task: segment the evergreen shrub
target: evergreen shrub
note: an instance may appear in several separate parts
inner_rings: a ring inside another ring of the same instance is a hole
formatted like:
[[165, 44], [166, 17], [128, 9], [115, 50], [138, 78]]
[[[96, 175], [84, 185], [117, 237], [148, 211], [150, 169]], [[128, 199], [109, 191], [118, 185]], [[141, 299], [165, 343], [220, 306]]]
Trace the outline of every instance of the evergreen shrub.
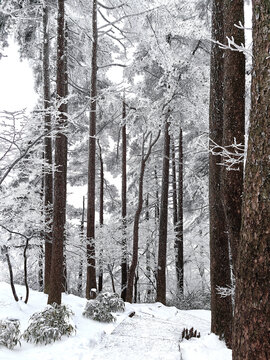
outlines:
[[125, 304], [123, 300], [116, 294], [106, 292], [99, 294], [95, 300], [91, 300], [87, 302], [83, 314], [84, 316], [93, 320], [104, 322], [112, 322], [116, 320], [112, 313], [113, 312], [123, 312], [125, 308]]
[[167, 304], [170, 306], [174, 306], [181, 310], [190, 310], [199, 309], [210, 310], [211, 295], [210, 292], [206, 291], [196, 290], [192, 290], [194, 291], [189, 291], [184, 294], [183, 294], [176, 296], [172, 299], [168, 300]]
[[23, 338], [28, 342], [32, 342], [36, 344], [43, 344], [47, 345], [57, 340], [60, 340], [63, 335], [69, 336], [76, 331], [75, 326], [71, 320], [71, 316], [75, 314], [65, 305], [59, 305], [54, 303], [54, 304], [47, 306], [42, 312], [38, 312], [33, 314], [30, 319], [30, 324], [23, 334]]
[[123, 300], [117, 295], [119, 294], [106, 292], [105, 293], [101, 293], [97, 296], [96, 300], [104, 305], [104, 307], [108, 308], [109, 311], [114, 312], [124, 312], [125, 308], [125, 304]]
[[20, 346], [20, 323], [18, 319], [6, 318], [8, 319], [4, 319], [0, 320], [0, 346], [4, 346], [8, 348], [9, 349], [13, 349], [19, 342]]

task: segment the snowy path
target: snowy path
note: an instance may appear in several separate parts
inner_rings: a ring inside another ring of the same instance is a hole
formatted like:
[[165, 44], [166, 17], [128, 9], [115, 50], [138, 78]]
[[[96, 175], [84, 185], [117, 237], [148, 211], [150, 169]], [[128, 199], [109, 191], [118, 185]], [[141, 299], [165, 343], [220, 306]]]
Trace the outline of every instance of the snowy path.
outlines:
[[[83, 309], [85, 308], [86, 300], [72, 295], [63, 294], [63, 303], [67, 304], [74, 312], [73, 321], [77, 328], [76, 334], [70, 337], [63, 337], [62, 340], [48, 345], [35, 345], [21, 340], [21, 346], [16, 346], [13, 351], [0, 346], [0, 360], [7, 360], [128, 360], [180, 360], [179, 342], [183, 328], [195, 327], [201, 334], [201, 339], [184, 340], [180, 343], [182, 356], [182, 360], [232, 360], [231, 351], [213, 334], [209, 335], [210, 329], [210, 311], [200, 310], [181, 311], [173, 307], [166, 307], [159, 303], [151, 304], [132, 304], [126, 303], [126, 312], [116, 314], [117, 319], [116, 323], [102, 323], [88, 319], [82, 316]], [[12, 317], [20, 320], [22, 333], [26, 328], [30, 317], [34, 312], [43, 310], [47, 303], [47, 295], [31, 290], [29, 303], [15, 302], [12, 297], [9, 284], [0, 282], [0, 318]], [[23, 286], [16, 285], [18, 294], [24, 296], [25, 290]], [[136, 313], [132, 319], [127, 316], [132, 310]]]
[[[103, 340], [95, 349], [92, 353], [90, 359], [95, 360], [127, 360], [125, 359], [134, 360], [146, 359], [159, 360], [180, 360], [179, 342], [182, 331], [185, 326], [190, 326], [190, 321], [192, 316], [186, 316], [180, 312], [176, 311], [173, 315], [166, 319], [162, 318], [163, 312], [158, 318], [156, 312], [155, 315], [148, 312], [139, 311], [136, 308], [136, 315], [123, 321], [110, 335], [106, 336]], [[209, 329], [209, 322], [204, 319], [197, 319], [196, 322], [200, 321], [201, 325], [201, 330], [203, 333]]]
[[93, 353], [91, 359], [99, 360], [103, 359], [110, 360], [121, 359], [125, 360], [128, 358], [129, 360], [148, 359], [162, 359], [179, 360], [180, 356], [178, 347], [179, 335], [183, 327], [170, 322], [166, 322], [160, 319], [150, 319], [142, 318], [139, 316], [134, 316], [133, 318], [129, 318], [117, 327], [110, 335], [105, 338], [103, 342], [99, 344]]

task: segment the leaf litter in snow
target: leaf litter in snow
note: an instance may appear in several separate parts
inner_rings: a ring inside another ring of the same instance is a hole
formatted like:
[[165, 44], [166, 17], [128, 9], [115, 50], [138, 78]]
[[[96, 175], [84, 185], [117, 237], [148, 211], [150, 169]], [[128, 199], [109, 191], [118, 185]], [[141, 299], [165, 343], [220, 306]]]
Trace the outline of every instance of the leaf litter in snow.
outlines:
[[[82, 316], [83, 311], [87, 300], [76, 296], [63, 294], [62, 302], [70, 307], [74, 313], [73, 320], [76, 326], [76, 334], [70, 337], [63, 337], [62, 340], [48, 345], [34, 345], [21, 340], [21, 346], [16, 346], [13, 351], [0, 346], [0, 360], [7, 360], [66, 360], [144, 360], [180, 360], [182, 355], [182, 360], [231, 360], [231, 351], [213, 334], [209, 335], [210, 329], [210, 311], [202, 310], [181, 311], [173, 307], [167, 307], [159, 303], [151, 304], [126, 304], [126, 312], [116, 314], [116, 322], [107, 324], [91, 320]], [[20, 319], [21, 333], [27, 328], [29, 319], [32, 314], [45, 308], [47, 304], [47, 295], [31, 290], [28, 304], [24, 304], [21, 300], [17, 304], [13, 299], [9, 284], [0, 282], [0, 320], [9, 317]], [[192, 327], [201, 332], [201, 338], [180, 341], [182, 329]], [[24, 294], [24, 287], [17, 285], [18, 293]], [[131, 319], [127, 315], [135, 310], [135, 314]], [[180, 355], [179, 344], [181, 351]]]

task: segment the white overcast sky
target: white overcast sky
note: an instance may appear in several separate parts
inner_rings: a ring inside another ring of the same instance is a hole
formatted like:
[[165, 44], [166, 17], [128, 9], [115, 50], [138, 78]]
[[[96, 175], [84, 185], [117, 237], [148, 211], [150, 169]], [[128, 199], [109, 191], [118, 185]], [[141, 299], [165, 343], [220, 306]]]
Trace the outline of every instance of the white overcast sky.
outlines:
[[11, 111], [20, 110], [26, 108], [31, 109], [34, 105], [37, 99], [37, 95], [34, 90], [34, 82], [32, 70], [26, 60], [20, 61], [18, 50], [18, 46], [11, 41], [9, 47], [5, 49], [4, 54], [7, 56], [0, 59], [0, 111], [3, 110]]

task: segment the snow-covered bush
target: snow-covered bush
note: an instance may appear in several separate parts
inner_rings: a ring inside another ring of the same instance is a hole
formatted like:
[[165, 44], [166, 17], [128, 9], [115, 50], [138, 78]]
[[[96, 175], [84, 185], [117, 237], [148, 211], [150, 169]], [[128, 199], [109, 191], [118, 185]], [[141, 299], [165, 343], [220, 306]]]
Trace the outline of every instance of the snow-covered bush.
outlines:
[[117, 295], [119, 294], [106, 292], [105, 293], [101, 293], [97, 296], [96, 300], [109, 310], [109, 311], [114, 312], [123, 312], [125, 309], [125, 304], [123, 300]]
[[199, 309], [210, 310], [210, 306], [211, 296], [210, 292], [206, 291], [203, 292], [199, 290], [193, 290], [195, 291], [190, 291], [182, 295], [178, 296], [177, 296], [173, 299], [168, 301], [168, 305], [170, 306], [174, 306], [181, 310], [186, 310]]
[[93, 320], [99, 321], [102, 322], [111, 322], [115, 321], [115, 317], [113, 316], [108, 308], [103, 303], [96, 300], [91, 300], [87, 302], [84, 310], [83, 315], [84, 316]]
[[53, 305], [49, 305], [42, 312], [38, 312], [33, 314], [30, 319], [30, 324], [23, 334], [23, 338], [28, 342], [32, 342], [36, 344], [48, 344], [60, 339], [64, 335], [70, 336], [71, 334], [75, 332], [75, 325], [71, 322], [71, 317], [73, 313], [67, 306], [63, 305], [59, 305], [54, 303]]
[[125, 303], [117, 294], [113, 293], [105, 292], [106, 293], [101, 293], [97, 296], [96, 300], [91, 300], [87, 302], [83, 315], [88, 318], [102, 322], [111, 322], [115, 321], [115, 317], [113, 316], [111, 312], [123, 312], [125, 309]]
[[7, 319], [0, 320], [0, 346], [4, 346], [8, 348], [8, 349], [12, 349], [19, 343], [20, 345], [20, 323], [18, 319], [7, 318]]

